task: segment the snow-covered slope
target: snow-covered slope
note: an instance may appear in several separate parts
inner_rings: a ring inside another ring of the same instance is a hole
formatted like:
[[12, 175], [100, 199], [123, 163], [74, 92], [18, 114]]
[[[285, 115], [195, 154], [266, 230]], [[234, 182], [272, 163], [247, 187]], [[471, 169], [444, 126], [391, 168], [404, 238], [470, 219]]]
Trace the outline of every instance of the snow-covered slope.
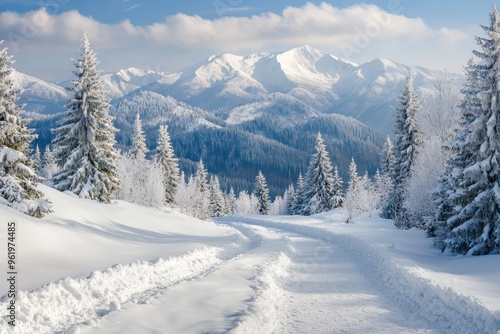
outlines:
[[231, 54], [224, 54], [220, 56], [211, 56], [203, 62], [187, 68], [180, 73], [176, 82], [161, 80], [143, 88], [152, 90], [164, 95], [170, 95], [184, 102], [210, 109], [233, 107], [253, 100], [271, 93], [287, 93], [314, 107], [322, 106], [328, 99], [339, 99], [331, 88], [340, 82], [342, 78], [350, 75], [357, 66], [353, 63], [319, 51], [308, 46], [303, 46], [279, 53], [262, 53], [245, 56], [238, 56]]
[[[16, 222], [17, 273], [16, 327], [14, 332], [5, 320], [0, 322], [0, 333], [38, 334], [53, 333], [272, 333], [338, 332], [357, 333], [479, 333], [496, 334], [500, 327], [499, 255], [476, 257], [453, 256], [439, 253], [421, 230], [398, 230], [391, 221], [365, 215], [345, 224], [346, 212], [338, 210], [309, 217], [244, 215], [219, 218], [217, 224], [186, 217], [174, 211], [162, 211], [119, 201], [113, 204], [104, 204], [82, 199], [41, 186], [42, 190], [53, 203], [55, 212], [42, 219], [33, 219], [0, 204], [0, 216], [7, 222]], [[0, 288], [0, 318], [6, 319], [10, 299], [3, 284]], [[6, 244], [8, 236], [6, 228], [0, 231], [0, 242]], [[0, 252], [0, 263], [6, 263], [8, 252]]]
[[136, 68], [129, 68], [127, 69], [123, 69], [115, 73], [107, 73], [102, 76], [102, 81], [105, 89], [108, 93], [109, 98], [112, 100], [121, 98], [134, 90], [162, 79], [166, 82], [170, 80], [175, 80], [176, 75], [169, 75], [161, 72], [157, 72], [150, 70], [144, 70]]
[[21, 90], [19, 103], [26, 103], [25, 112], [34, 112], [42, 114], [53, 113], [59, 110], [62, 104], [66, 101], [69, 96], [67, 91], [62, 87], [28, 75], [20, 72], [15, 71], [13, 74], [14, 88]]

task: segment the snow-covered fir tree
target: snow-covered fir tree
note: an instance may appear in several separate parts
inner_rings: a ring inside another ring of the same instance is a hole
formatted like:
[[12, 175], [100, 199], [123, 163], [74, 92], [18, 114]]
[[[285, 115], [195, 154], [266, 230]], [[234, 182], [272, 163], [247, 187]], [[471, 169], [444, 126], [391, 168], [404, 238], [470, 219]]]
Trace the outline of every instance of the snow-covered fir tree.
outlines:
[[343, 191], [343, 181], [339, 174], [338, 167], [336, 166], [334, 167], [333, 180], [333, 189], [334, 195], [332, 199], [334, 208], [340, 207], [342, 206], [344, 202]]
[[256, 178], [254, 190], [254, 194], [257, 200], [257, 210], [259, 214], [263, 215], [267, 215], [270, 210], [270, 205], [269, 190], [267, 186], [266, 180], [264, 176], [260, 170]]
[[410, 72], [407, 77], [405, 86], [398, 100], [400, 106], [395, 113], [395, 141], [394, 145], [396, 162], [394, 174], [394, 186], [389, 197], [382, 214], [386, 218], [394, 219], [396, 226], [402, 228], [409, 228], [408, 224], [407, 213], [403, 205], [404, 199], [404, 192], [416, 154], [419, 141], [416, 125], [416, 115], [420, 108], [419, 104], [418, 97], [414, 90], [412, 73]]
[[210, 190], [209, 199], [209, 213], [210, 217], [221, 217], [227, 215], [227, 209], [225, 201], [224, 195], [221, 189], [219, 180], [217, 176], [212, 176], [210, 180], [210, 184], [209, 186]]
[[52, 152], [49, 145], [46, 145], [43, 156], [43, 161], [41, 173], [41, 176], [49, 180], [53, 178], [52, 177], [59, 169], [55, 160], [54, 154]]
[[294, 184], [290, 184], [286, 191], [286, 197], [285, 195], [286, 205], [286, 213], [289, 215], [293, 215], [294, 213], [294, 211], [293, 211], [296, 200], [296, 196], [295, 189], [293, 185]]
[[334, 203], [333, 199], [336, 194], [336, 189], [334, 189], [334, 184], [332, 172], [332, 165], [322, 138], [321, 134], [318, 132], [315, 149], [316, 151], [312, 156], [304, 181], [305, 183], [303, 194], [303, 199], [304, 203], [301, 213], [307, 215], [328, 211], [334, 208]]
[[146, 140], [143, 129], [142, 124], [139, 113], [137, 113], [134, 123], [134, 131], [133, 135], [131, 153], [136, 159], [141, 160], [145, 159], [147, 153]]
[[230, 215], [235, 214], [237, 209], [236, 204], [237, 199], [233, 188], [234, 187], [231, 187], [229, 193], [227, 194], [225, 199], [226, 201], [227, 214]]
[[202, 159], [200, 159], [194, 180], [195, 192], [193, 195], [193, 203], [194, 201], [193, 209], [195, 212], [195, 217], [202, 219], [205, 219], [209, 217], [209, 211], [208, 213], [209, 205], [209, 197], [210, 193], [207, 178], [208, 180], [208, 173], [204, 166]]
[[159, 127], [158, 139], [156, 159], [162, 167], [164, 174], [165, 200], [165, 204], [170, 205], [174, 203], [176, 191], [177, 191], [179, 180], [179, 168], [177, 159], [174, 156], [174, 152], [170, 141], [170, 137], [167, 130], [167, 125]]
[[451, 152], [446, 144], [456, 132], [459, 122], [457, 108], [458, 97], [453, 91], [453, 83], [446, 74], [435, 81], [436, 94], [427, 99], [417, 116], [417, 125], [421, 140], [415, 160], [412, 166], [410, 176], [406, 185], [403, 205], [407, 211], [411, 226], [426, 228], [432, 220], [435, 215], [436, 206], [434, 201], [433, 192], [437, 188], [439, 178], [444, 172], [446, 168], [446, 162]]
[[14, 83], [12, 77], [13, 70], [11, 66], [12, 61], [5, 48], [0, 51], [0, 204], [6, 205], [26, 214], [36, 217], [41, 217], [50, 211], [50, 205], [43, 197], [43, 193], [36, 188], [38, 180], [36, 174], [31, 167], [32, 163], [29, 158], [29, 145], [35, 137], [32, 130], [27, 128], [28, 120], [22, 119], [20, 115], [24, 106], [16, 104], [20, 93], [14, 89]]
[[295, 200], [292, 209], [289, 214], [294, 215], [301, 215], [304, 205], [304, 198], [305, 184], [304, 179], [302, 175], [302, 173], [300, 173], [297, 181], [295, 195]]
[[461, 130], [456, 134], [456, 138], [446, 143], [446, 147], [452, 152], [448, 160], [445, 171], [439, 179], [438, 185], [434, 192], [434, 198], [436, 206], [436, 217], [426, 227], [428, 235], [432, 237], [436, 237], [436, 243], [443, 251], [446, 247], [443, 241], [447, 239], [451, 231], [451, 225], [447, 225], [447, 220], [453, 215], [455, 192], [463, 189], [460, 183], [463, 182], [461, 175], [468, 164], [475, 155], [472, 148], [466, 151], [469, 141], [477, 142], [479, 134], [474, 131], [476, 121], [482, 114], [482, 109], [480, 95], [482, 83], [480, 79], [480, 73], [476, 69], [474, 58], [471, 58], [464, 69], [467, 79], [462, 90], [463, 96], [463, 101], [460, 107], [460, 126]]
[[349, 166], [349, 179], [348, 186], [346, 194], [345, 203], [345, 207], [348, 211], [348, 215], [347, 222], [353, 217], [354, 210], [358, 208], [359, 195], [361, 179], [360, 178], [357, 171], [357, 166], [353, 158], [352, 158], [351, 162]]
[[36, 145], [35, 150], [33, 154], [32, 163], [32, 168], [35, 173], [35, 174], [40, 175], [41, 173], [42, 161], [41, 152], [38, 145]]
[[73, 86], [70, 90], [73, 96], [66, 105], [67, 109], [58, 127], [54, 130], [56, 137], [53, 143], [58, 147], [57, 154], [57, 161], [61, 168], [53, 177], [54, 187], [62, 191], [68, 190], [83, 198], [92, 199], [107, 203], [111, 201], [114, 192], [119, 184], [115, 163], [117, 152], [114, 148], [116, 130], [113, 125], [112, 118], [109, 114], [109, 103], [96, 67], [98, 63], [95, 52], [91, 50], [88, 38], [85, 34], [81, 41], [79, 58], [74, 60], [76, 80], [72, 81]]
[[388, 136], [385, 141], [383, 149], [381, 153], [381, 163], [380, 161], [381, 170], [382, 174], [389, 176], [392, 180], [394, 178], [396, 159], [394, 155], [394, 148], [391, 140], [389, 136]]
[[483, 26], [487, 37], [477, 37], [476, 42], [482, 50], [473, 52], [482, 62], [478, 64], [469, 64], [466, 74], [468, 79], [463, 89], [464, 101], [461, 107], [462, 117], [462, 129], [457, 135], [452, 145], [456, 153], [450, 157], [448, 171], [441, 180], [438, 194], [443, 197], [438, 208], [436, 231], [441, 247], [460, 254], [480, 255], [500, 252], [500, 102], [500, 15], [494, 5], [490, 18], [490, 26]]

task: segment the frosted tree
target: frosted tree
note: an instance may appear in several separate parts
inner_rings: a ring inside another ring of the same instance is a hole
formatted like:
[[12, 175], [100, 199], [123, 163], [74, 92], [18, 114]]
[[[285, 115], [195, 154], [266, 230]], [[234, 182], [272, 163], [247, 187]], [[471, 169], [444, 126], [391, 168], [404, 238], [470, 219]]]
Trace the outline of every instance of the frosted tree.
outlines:
[[294, 213], [293, 209], [296, 201], [296, 197], [295, 190], [293, 184], [290, 184], [286, 191], [286, 197], [285, 195], [286, 205], [286, 213], [289, 215], [295, 214]]
[[297, 182], [295, 196], [295, 200], [291, 211], [290, 214], [295, 215], [301, 215], [304, 207], [304, 196], [305, 186], [304, 179], [301, 172], [300, 172]]
[[417, 123], [418, 131], [421, 135], [421, 143], [417, 149], [418, 153], [412, 166], [410, 175], [405, 190], [403, 207], [407, 210], [410, 221], [410, 226], [415, 226], [425, 228], [433, 218], [436, 206], [434, 202], [433, 193], [438, 184], [438, 179], [444, 172], [450, 151], [445, 144], [450, 139], [458, 127], [457, 105], [458, 97], [454, 92], [452, 83], [446, 75], [435, 81], [436, 96], [428, 99], [417, 116]]
[[257, 212], [262, 215], [267, 215], [270, 210], [270, 205], [269, 190], [267, 186], [266, 180], [264, 176], [260, 170], [256, 178], [254, 189], [254, 194], [257, 200]]
[[112, 118], [109, 114], [109, 103], [102, 83], [99, 78], [99, 72], [96, 67], [98, 63], [95, 52], [90, 49], [90, 44], [85, 34], [81, 41], [79, 58], [74, 60], [76, 80], [72, 81], [73, 86], [69, 89], [73, 95], [66, 105], [67, 109], [59, 125], [54, 131], [56, 135], [53, 144], [58, 147], [56, 159], [61, 168], [53, 177], [54, 188], [63, 191], [68, 190], [83, 198], [92, 199], [107, 203], [111, 201], [113, 194], [119, 185], [115, 163], [117, 152], [114, 148], [116, 130], [113, 125]]
[[192, 175], [186, 180], [184, 173], [185, 172], [181, 172], [178, 188], [175, 198], [175, 203], [181, 212], [188, 215], [195, 216], [195, 201], [197, 197], [196, 194], [196, 186], [194, 178]]
[[36, 217], [41, 217], [50, 211], [50, 205], [43, 197], [43, 193], [36, 188], [38, 182], [36, 173], [29, 167], [32, 163], [28, 156], [30, 144], [35, 137], [32, 130], [27, 128], [28, 120], [22, 119], [20, 115], [24, 106], [16, 104], [19, 92], [15, 90], [12, 78], [11, 57], [7, 53], [7, 48], [0, 50], [0, 204], [6, 205], [26, 214]]
[[349, 166], [349, 181], [347, 190], [346, 194], [345, 205], [348, 213], [348, 217], [346, 222], [349, 222], [353, 217], [354, 212], [358, 207], [359, 195], [361, 184], [360, 186], [361, 180], [357, 171], [357, 166], [353, 158]]
[[302, 214], [307, 215], [328, 211], [334, 208], [334, 203], [333, 198], [336, 194], [335, 193], [332, 171], [332, 166], [325, 146], [321, 134], [318, 132], [315, 150], [317, 151], [313, 154], [304, 180], [305, 184], [303, 195], [304, 204]]
[[209, 188], [207, 180], [208, 174], [205, 168], [202, 160], [200, 159], [195, 177], [194, 178], [195, 192], [193, 195], [194, 208], [196, 218], [205, 219], [209, 217], [208, 207], [209, 205]]
[[144, 206], [160, 208], [163, 207], [165, 198], [165, 189], [163, 185], [163, 168], [157, 161], [141, 160], [137, 159], [129, 153], [125, 153], [116, 160], [117, 171], [121, 181], [121, 185], [116, 193], [116, 198]]
[[379, 209], [383, 206], [386, 201], [392, 190], [393, 184], [393, 180], [387, 175], [381, 174], [377, 168], [376, 173], [374, 177], [374, 188], [376, 195], [378, 199], [376, 203], [376, 208]]
[[146, 139], [143, 131], [142, 124], [139, 113], [137, 113], [134, 123], [134, 128], [132, 144], [131, 153], [136, 159], [140, 160], [144, 160], [147, 154]]
[[227, 209], [225, 201], [224, 195], [221, 189], [219, 180], [217, 176], [213, 176], [210, 181], [209, 190], [210, 188], [209, 207], [209, 213], [210, 217], [221, 217], [227, 215]]
[[236, 201], [236, 213], [245, 214], [250, 214], [255, 213], [255, 207], [253, 206], [251, 197], [248, 193], [247, 191], [243, 190], [238, 195], [238, 197]]
[[167, 125], [163, 126], [160, 126], [159, 130], [158, 139], [156, 159], [162, 168], [164, 173], [163, 182], [165, 189], [165, 204], [170, 205], [174, 203], [179, 181], [179, 168], [177, 159], [174, 156], [174, 152], [170, 141], [170, 137], [167, 130]]
[[233, 187], [231, 187], [229, 192], [226, 197], [226, 202], [227, 214], [230, 215], [236, 213], [237, 208], [236, 203], [237, 199], [235, 195], [235, 193]]
[[383, 216], [394, 220], [396, 225], [401, 228], [408, 228], [408, 220], [407, 213], [403, 205], [404, 199], [404, 192], [416, 154], [419, 141], [416, 123], [416, 116], [420, 108], [417, 94], [415, 92], [413, 86], [413, 77], [410, 71], [407, 77], [405, 86], [398, 100], [400, 106], [395, 113], [395, 154], [396, 162], [394, 176], [394, 186], [383, 211]]
[[449, 167], [445, 176], [441, 179], [439, 193], [443, 198], [439, 204], [437, 217], [438, 221], [436, 234], [442, 249], [448, 249], [454, 253], [474, 255], [480, 255], [500, 252], [500, 142], [499, 137], [500, 119], [500, 17], [495, 6], [490, 17], [490, 26], [483, 26], [487, 37], [475, 37], [481, 50], [473, 53], [482, 60], [478, 65], [470, 64], [466, 72], [468, 79], [463, 89], [464, 101], [461, 107], [462, 117], [462, 129], [454, 139], [453, 148], [456, 152], [449, 160]]
[[382, 149], [381, 156], [381, 164], [380, 162], [381, 170], [382, 174], [389, 176], [392, 180], [394, 178], [396, 159], [394, 155], [394, 148], [391, 140], [389, 136], [388, 136], [384, 144], [383, 151]]
[[334, 194], [332, 199], [334, 208], [340, 207], [342, 206], [344, 202], [343, 191], [343, 181], [339, 174], [339, 172], [337, 166], [334, 167], [333, 180], [333, 192]]
[[32, 167], [35, 174], [40, 175], [41, 173], [41, 168], [42, 162], [41, 153], [38, 145], [36, 145], [35, 152], [34, 150], [32, 161]]
[[45, 148], [43, 156], [43, 163], [41, 173], [42, 176], [47, 179], [50, 180], [52, 177], [59, 169], [55, 160], [54, 154], [52, 152], [49, 145], [48, 144]]

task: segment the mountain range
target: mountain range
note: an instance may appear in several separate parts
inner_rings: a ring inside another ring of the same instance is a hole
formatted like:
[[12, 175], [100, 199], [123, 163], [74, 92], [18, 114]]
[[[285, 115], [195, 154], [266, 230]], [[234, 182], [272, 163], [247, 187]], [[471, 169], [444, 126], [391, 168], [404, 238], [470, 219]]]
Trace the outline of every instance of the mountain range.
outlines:
[[[434, 93], [434, 84], [445, 72], [403, 65], [384, 59], [378, 59], [359, 65], [351, 61], [327, 54], [308, 46], [302, 46], [283, 52], [267, 52], [241, 56], [230, 54], [212, 56], [177, 73], [165, 73], [133, 68], [103, 73], [102, 80], [109, 96], [119, 132], [117, 139], [120, 148], [125, 150], [130, 143], [131, 123], [139, 111], [148, 136], [148, 146], [153, 149], [156, 138], [155, 131], [160, 124], [168, 124], [174, 147], [185, 170], [189, 172], [194, 168], [194, 162], [202, 158], [210, 172], [217, 173], [226, 187], [232, 186], [238, 190], [250, 188], [258, 168], [272, 177], [271, 186], [276, 194], [298, 176], [298, 172], [304, 172], [314, 144], [314, 137], [319, 130], [323, 133], [334, 163], [338, 164], [342, 175], [347, 173], [347, 165], [352, 156], [356, 159], [361, 171], [374, 172], [378, 163], [377, 154], [384, 137], [392, 132], [393, 111], [408, 72], [413, 71], [415, 88], [423, 100]], [[23, 89], [20, 102], [28, 104], [25, 109], [39, 135], [38, 144], [43, 146], [51, 140], [50, 128], [54, 126], [69, 95], [63, 87], [70, 86], [70, 81], [51, 83], [17, 72], [15, 76], [18, 87]], [[462, 75], [448, 74], [458, 87], [462, 80]], [[253, 149], [254, 153], [242, 152]]]

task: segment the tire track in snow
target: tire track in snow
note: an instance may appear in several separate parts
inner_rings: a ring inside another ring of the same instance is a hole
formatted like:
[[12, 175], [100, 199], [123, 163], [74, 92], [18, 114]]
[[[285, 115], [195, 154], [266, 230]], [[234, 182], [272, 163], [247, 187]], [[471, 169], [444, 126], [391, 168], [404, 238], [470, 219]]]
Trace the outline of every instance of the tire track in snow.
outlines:
[[262, 226], [289, 233], [294, 233], [321, 241], [326, 244], [332, 244], [348, 253], [352, 261], [356, 262], [363, 270], [363, 274], [372, 278], [379, 291], [392, 300], [395, 305], [402, 309], [414, 319], [421, 318], [438, 330], [447, 333], [475, 334], [480, 333], [496, 334], [500, 329], [500, 314], [493, 313], [471, 297], [459, 294], [451, 289], [436, 285], [426, 279], [416, 275], [406, 268], [393, 262], [389, 255], [358, 238], [349, 235], [337, 234], [321, 228], [284, 222], [275, 222], [250, 218], [243, 218], [239, 220], [245, 224]]
[[[160, 258], [153, 261], [137, 261], [126, 265], [118, 264], [104, 270], [93, 271], [88, 277], [79, 279], [65, 278], [39, 287], [29, 292], [19, 290], [16, 302], [17, 308], [16, 334], [33, 334], [56, 333], [71, 330], [72, 326], [84, 323], [92, 324], [99, 318], [113, 311], [119, 310], [122, 304], [129, 301], [136, 303], [144, 303], [158, 292], [181, 282], [205, 276], [216, 267], [229, 260], [258, 246], [261, 242], [262, 237], [247, 229], [238, 242], [222, 247], [208, 247], [194, 250], [178, 257]], [[5, 319], [7, 315], [7, 302], [5, 298], [0, 303], [0, 315]], [[6, 321], [1, 321], [0, 326], [0, 333], [8, 333], [10, 329]]]

